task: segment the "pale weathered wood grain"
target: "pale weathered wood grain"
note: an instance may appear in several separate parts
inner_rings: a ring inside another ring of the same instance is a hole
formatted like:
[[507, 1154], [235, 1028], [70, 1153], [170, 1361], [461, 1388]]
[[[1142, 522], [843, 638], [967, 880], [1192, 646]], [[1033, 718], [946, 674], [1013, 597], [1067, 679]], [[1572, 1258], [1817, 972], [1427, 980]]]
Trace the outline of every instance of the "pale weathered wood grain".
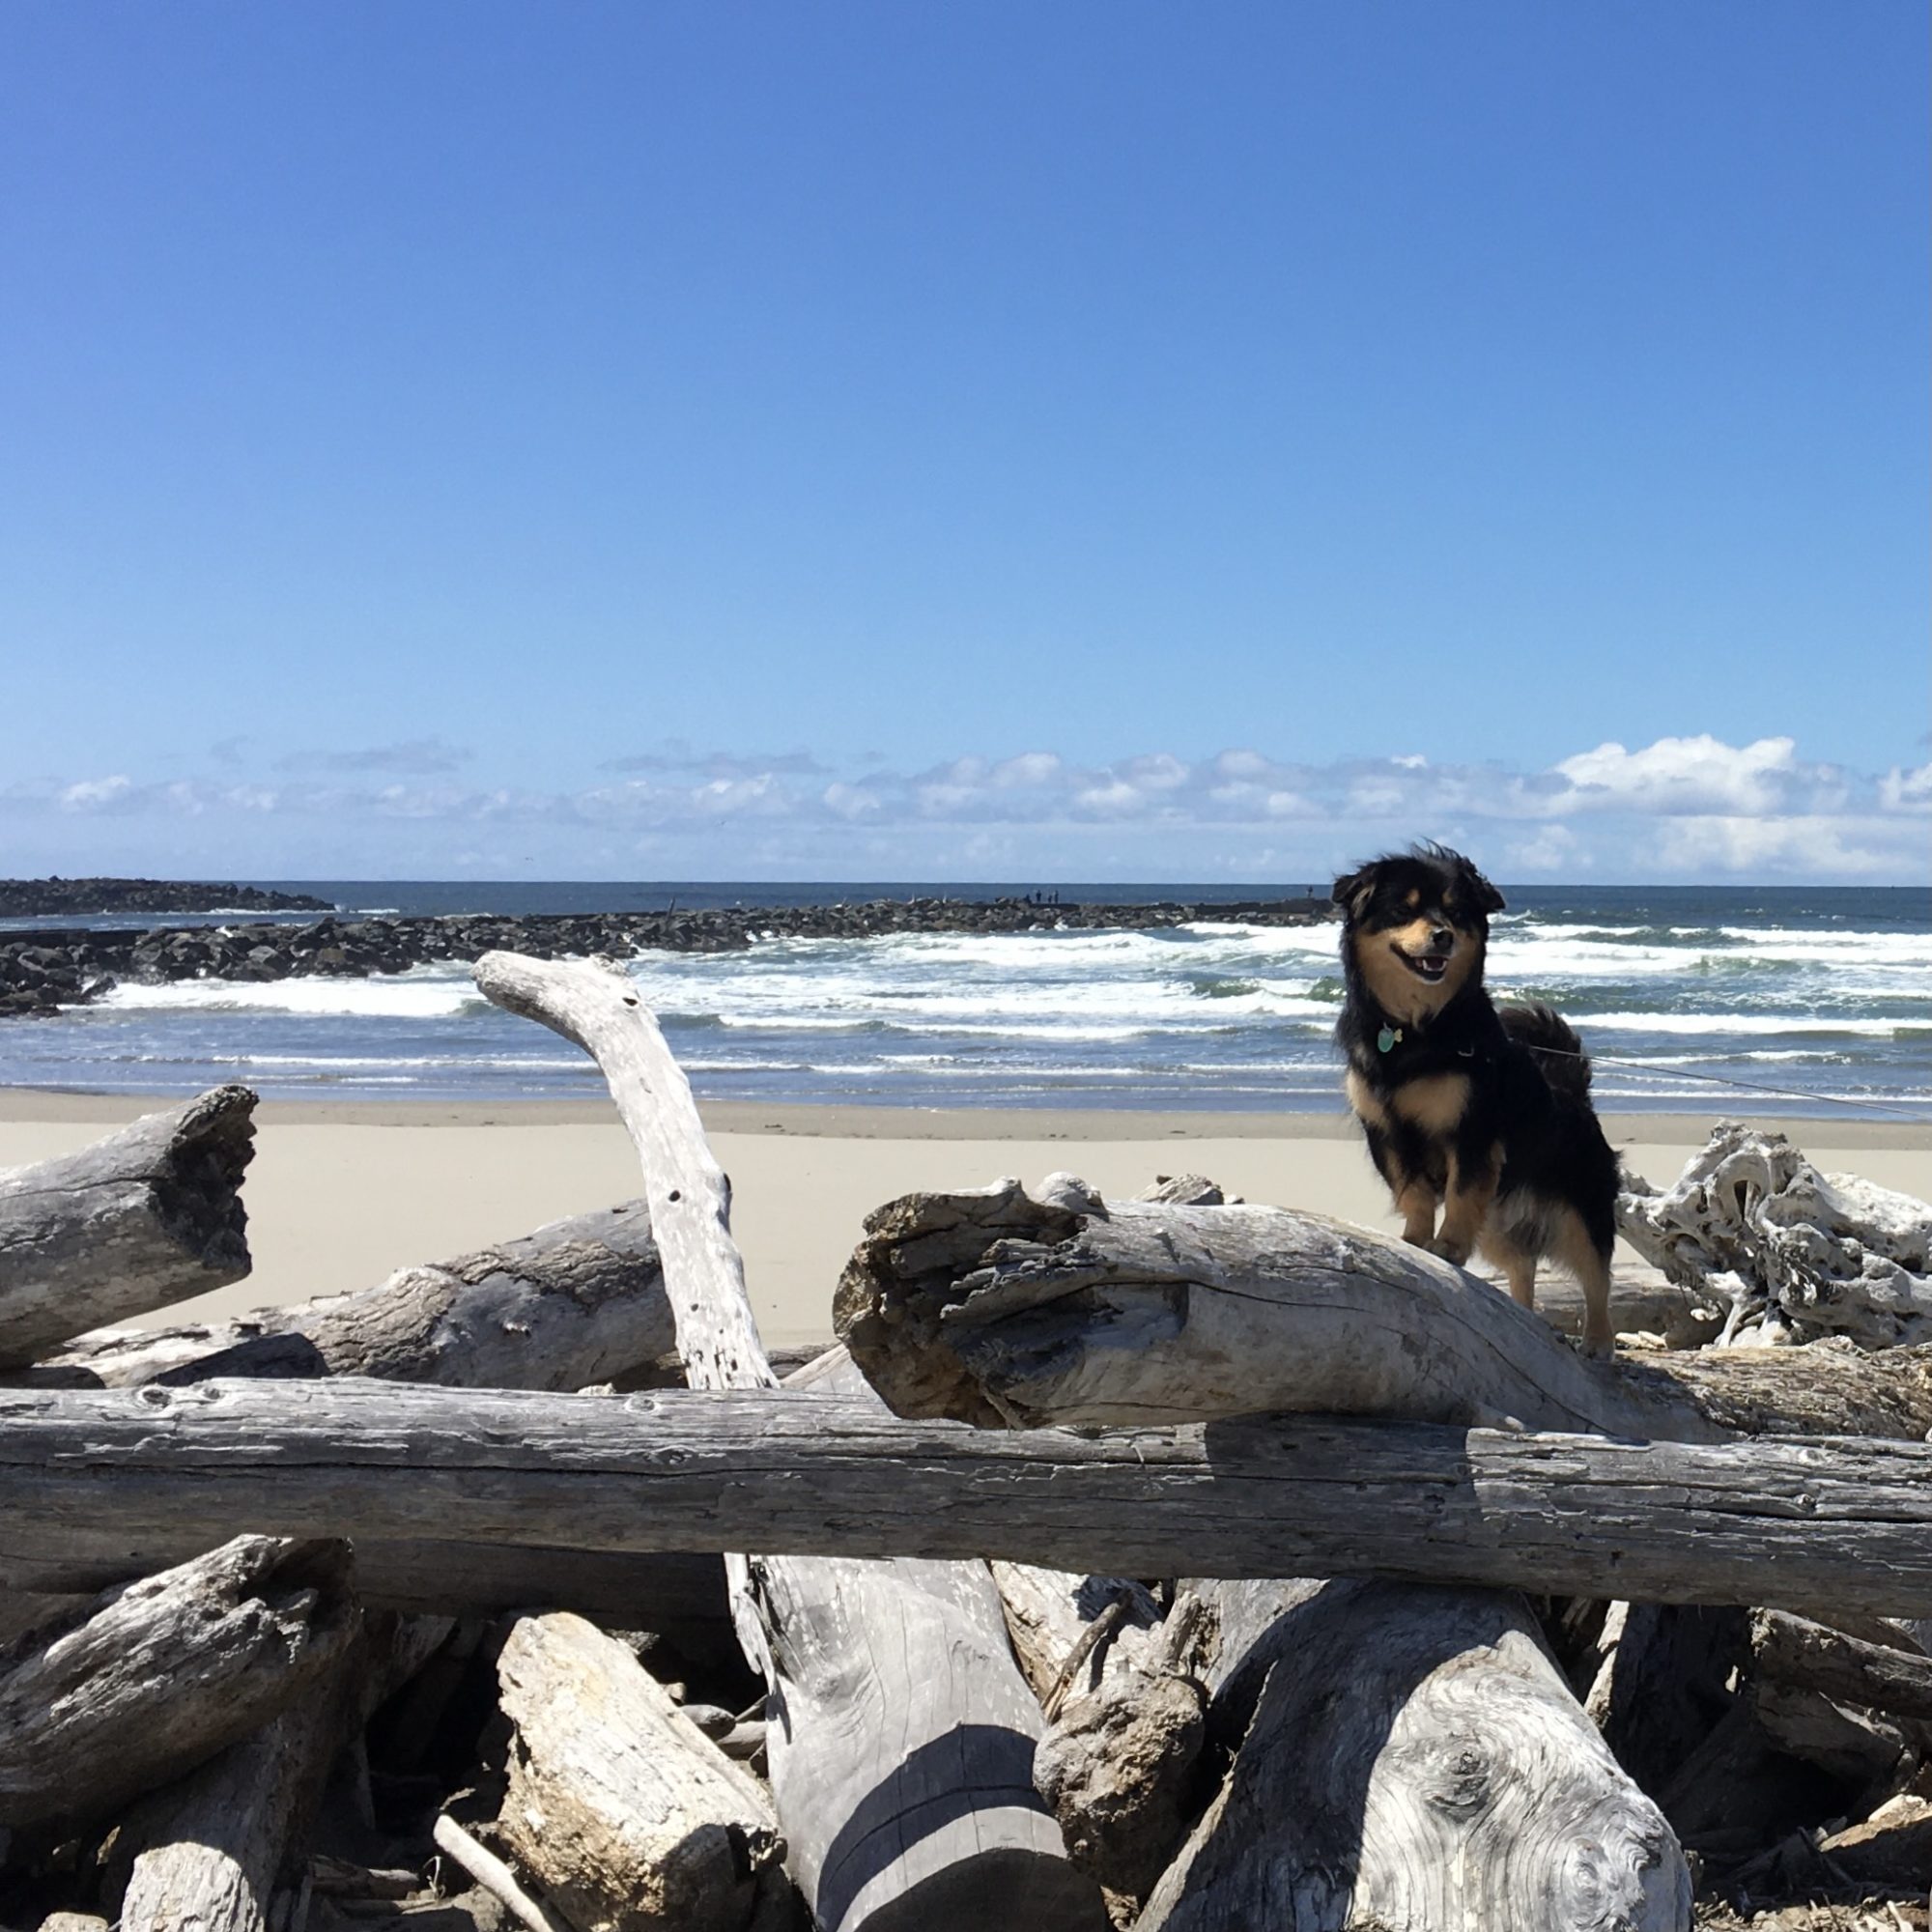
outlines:
[[1249, 1924], [1285, 1932], [1335, 1932], [1346, 1925], [1412, 1932], [1477, 1926], [1493, 1932], [1681, 1932], [1690, 1924], [1690, 1878], [1664, 1819], [1617, 1766], [1548, 1656], [1527, 1611], [1514, 1595], [1483, 1591], [1432, 1591], [1343, 1580], [1303, 1595], [1267, 1625], [1252, 1663], [1256, 1697], [1228, 1780], [1151, 1895], [1137, 1932], [1212, 1932]]
[[618, 1932], [744, 1932], [755, 1911], [761, 1885], [779, 1882], [783, 1844], [767, 1792], [693, 1724], [624, 1646], [576, 1616], [553, 1615], [519, 1619], [497, 1659], [502, 1709], [514, 1727], [497, 1832], [548, 1899], [572, 1924]]
[[[1104, 1922], [1097, 1887], [1071, 1867], [1028, 1776], [1038, 1715], [1006, 1646], [997, 1595], [982, 1563], [918, 1562], [916, 1552], [875, 1550], [890, 1562], [810, 1561], [755, 1537], [723, 1544], [740, 1638], [772, 1688], [769, 1769], [794, 1877], [824, 1932], [940, 1922], [963, 1932], [1002, 1932], [1032, 1918], [1070, 1929]], [[710, 1151], [687, 1081], [631, 981], [610, 969], [489, 953], [476, 965], [476, 982], [489, 998], [569, 1037], [597, 1059], [638, 1151], [687, 1378], [694, 1390], [763, 1392], [777, 1381], [752, 1316], [741, 1257], [729, 1229], [730, 1188]], [[849, 1402], [877, 1409], [877, 1402], [843, 1358], [803, 1372], [825, 1384], [850, 1378]]]
[[840, 1282], [834, 1313], [840, 1335], [889, 1405], [905, 1416], [945, 1416], [993, 1426], [1051, 1423], [1095, 1428], [1266, 1413], [1342, 1413], [1698, 1441], [1748, 1432], [1923, 1437], [1932, 1427], [1932, 1348], [1864, 1353], [1838, 1343], [1803, 1350], [1641, 1353], [1611, 1364], [1583, 1359], [1542, 1320], [1468, 1273], [1394, 1238], [1316, 1215], [1273, 1208], [1101, 1201], [1070, 1177], [1052, 1176], [1032, 1194], [1013, 1179], [983, 1190], [910, 1195], [877, 1209]]
[[1845, 1609], [1905, 1618], [1932, 1614], [1932, 1444], [1768, 1438], [1692, 1445], [1330, 1418], [1244, 1419], [1203, 1428], [999, 1432], [884, 1417], [871, 1403], [806, 1390], [676, 1391], [606, 1398], [339, 1381], [275, 1384], [217, 1381], [177, 1390], [0, 1392], [0, 1524], [214, 1536], [249, 1526], [300, 1535], [540, 1543], [596, 1550], [754, 1548], [784, 1553], [943, 1559], [991, 1555], [1142, 1576], [1297, 1577], [1350, 1575], [1491, 1583], [1575, 1595]]

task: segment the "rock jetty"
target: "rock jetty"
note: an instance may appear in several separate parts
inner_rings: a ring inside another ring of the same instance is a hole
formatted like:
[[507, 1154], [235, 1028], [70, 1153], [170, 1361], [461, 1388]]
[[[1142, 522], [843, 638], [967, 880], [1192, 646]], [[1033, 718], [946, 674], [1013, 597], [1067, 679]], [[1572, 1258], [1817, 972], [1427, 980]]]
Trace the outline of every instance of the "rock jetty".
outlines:
[[99, 914], [169, 914], [244, 912], [330, 911], [331, 902], [311, 896], [230, 883], [209, 883], [120, 878], [50, 878], [31, 880], [0, 880], [0, 918], [70, 918]]
[[208, 979], [267, 982], [296, 977], [368, 977], [435, 962], [473, 960], [489, 950], [512, 950], [549, 958], [601, 954], [620, 958], [645, 950], [716, 953], [745, 949], [763, 938], [867, 938], [905, 932], [1002, 933], [1039, 929], [1153, 929], [1208, 920], [1266, 925], [1310, 925], [1334, 916], [1325, 898], [1142, 905], [1039, 904], [1019, 897], [979, 902], [931, 897], [812, 906], [718, 908], [614, 914], [515, 916], [461, 915], [427, 918], [323, 918], [312, 923], [114, 930], [41, 929], [0, 940], [0, 1017], [48, 1013], [97, 998], [120, 979], [155, 982]]

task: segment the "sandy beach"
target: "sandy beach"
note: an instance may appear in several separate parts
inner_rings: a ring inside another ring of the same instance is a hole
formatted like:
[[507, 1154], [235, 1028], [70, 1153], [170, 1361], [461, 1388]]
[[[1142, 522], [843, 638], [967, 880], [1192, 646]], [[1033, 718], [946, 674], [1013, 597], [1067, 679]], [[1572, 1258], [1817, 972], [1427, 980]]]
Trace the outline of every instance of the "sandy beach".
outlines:
[[[1392, 1228], [1387, 1197], [1345, 1116], [718, 1105], [703, 1110], [715, 1149], [734, 1182], [734, 1217], [762, 1330], [773, 1347], [825, 1338], [833, 1286], [870, 1208], [908, 1190], [978, 1185], [1009, 1173], [1030, 1179], [1069, 1168], [1107, 1193], [1136, 1193], [1159, 1174], [1201, 1171], [1244, 1197]], [[370, 1285], [397, 1266], [456, 1254], [637, 1193], [635, 1156], [611, 1108], [599, 1104], [265, 1103], [257, 1110], [257, 1152], [244, 1188], [256, 1268], [248, 1280], [153, 1318], [190, 1320]], [[1825, 1170], [1850, 1172], [1924, 1198], [1932, 1196], [1932, 1127], [1848, 1118], [1773, 1122]], [[0, 1167], [24, 1164], [77, 1148], [163, 1100], [0, 1089]], [[1606, 1132], [1634, 1168], [1661, 1185], [1703, 1144], [1712, 1116], [1605, 1114]]]

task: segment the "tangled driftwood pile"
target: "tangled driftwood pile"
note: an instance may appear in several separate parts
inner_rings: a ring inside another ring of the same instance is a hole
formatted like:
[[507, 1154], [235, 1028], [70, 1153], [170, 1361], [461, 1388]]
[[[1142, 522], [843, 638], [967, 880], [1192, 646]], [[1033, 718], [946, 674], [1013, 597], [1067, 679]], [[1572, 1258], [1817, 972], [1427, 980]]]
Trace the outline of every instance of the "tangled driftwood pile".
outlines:
[[[514, 1918], [535, 1932], [1101, 1928], [1678, 1928], [1757, 1899], [1891, 1897], [1877, 1924], [1920, 1924], [1932, 1860], [1932, 1346], [1917, 1345], [1909, 1212], [1806, 1178], [1777, 1142], [1726, 1128], [1677, 1189], [1626, 1204], [1672, 1276], [1621, 1313], [1665, 1338], [1774, 1330], [1793, 1347], [1635, 1349], [1605, 1366], [1462, 1270], [1356, 1228], [1222, 1199], [1194, 1179], [1110, 1203], [1073, 1177], [894, 1201], [872, 1215], [835, 1297], [841, 1347], [782, 1374], [753, 1325], [719, 1172], [681, 1077], [627, 980], [599, 968], [491, 955], [478, 983], [596, 1055], [639, 1151], [644, 1199], [342, 1296], [217, 1327], [84, 1333], [246, 1271], [239, 1189], [253, 1099], [228, 1088], [0, 1185], [0, 1925], [494, 1931]], [[1829, 1195], [1839, 1218], [1815, 1224], [1761, 1203]], [[1746, 1160], [1781, 1179], [1750, 1195], [1726, 1181]], [[1780, 1260], [1747, 1275], [1745, 1225]]]

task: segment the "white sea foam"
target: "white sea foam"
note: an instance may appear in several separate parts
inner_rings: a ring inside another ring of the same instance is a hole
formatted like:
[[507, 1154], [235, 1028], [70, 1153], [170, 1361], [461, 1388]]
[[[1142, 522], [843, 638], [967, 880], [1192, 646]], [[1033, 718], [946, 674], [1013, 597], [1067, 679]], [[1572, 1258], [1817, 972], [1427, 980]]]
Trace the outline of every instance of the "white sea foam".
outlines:
[[[1336, 927], [1278, 928], [1210, 919], [1183, 927], [1134, 932], [1041, 928], [1019, 934], [900, 934], [873, 940], [777, 938], [723, 954], [643, 954], [627, 967], [682, 1062], [700, 1084], [810, 1099], [858, 1090], [880, 1097], [1143, 1095], [1150, 1104], [1329, 1104], [1337, 1075], [1331, 1035], [1342, 993]], [[1690, 1073], [1763, 1064], [1762, 1085], [1800, 1085], [1816, 1100], [1922, 1082], [1932, 1040], [1932, 949], [1923, 934], [1798, 928], [1740, 920], [1729, 925], [1503, 917], [1494, 925], [1490, 985], [1554, 1000], [1598, 1057], [1600, 1095], [1710, 1105], [1715, 1089]], [[592, 1065], [478, 999], [464, 966], [440, 966], [377, 979], [122, 985], [103, 1003], [44, 1026], [0, 1030], [0, 1078], [88, 1088], [141, 1081], [247, 1078], [298, 1090], [569, 1092], [597, 1079]]]
[[1932, 1020], [1919, 1021], [1785, 1013], [1620, 1012], [1601, 1013], [1574, 1012], [1568, 1016], [1586, 1041], [1594, 1031], [1609, 1031], [1677, 1035], [1746, 1035], [1750, 1036], [1807, 1035], [1886, 1037], [1916, 1035], [1932, 1042]]
[[407, 974], [370, 980], [308, 978], [258, 982], [213, 979], [158, 984], [120, 982], [103, 998], [99, 1008], [110, 1011], [215, 1011], [341, 1017], [431, 1019], [449, 1018], [488, 1007], [469, 980]]

